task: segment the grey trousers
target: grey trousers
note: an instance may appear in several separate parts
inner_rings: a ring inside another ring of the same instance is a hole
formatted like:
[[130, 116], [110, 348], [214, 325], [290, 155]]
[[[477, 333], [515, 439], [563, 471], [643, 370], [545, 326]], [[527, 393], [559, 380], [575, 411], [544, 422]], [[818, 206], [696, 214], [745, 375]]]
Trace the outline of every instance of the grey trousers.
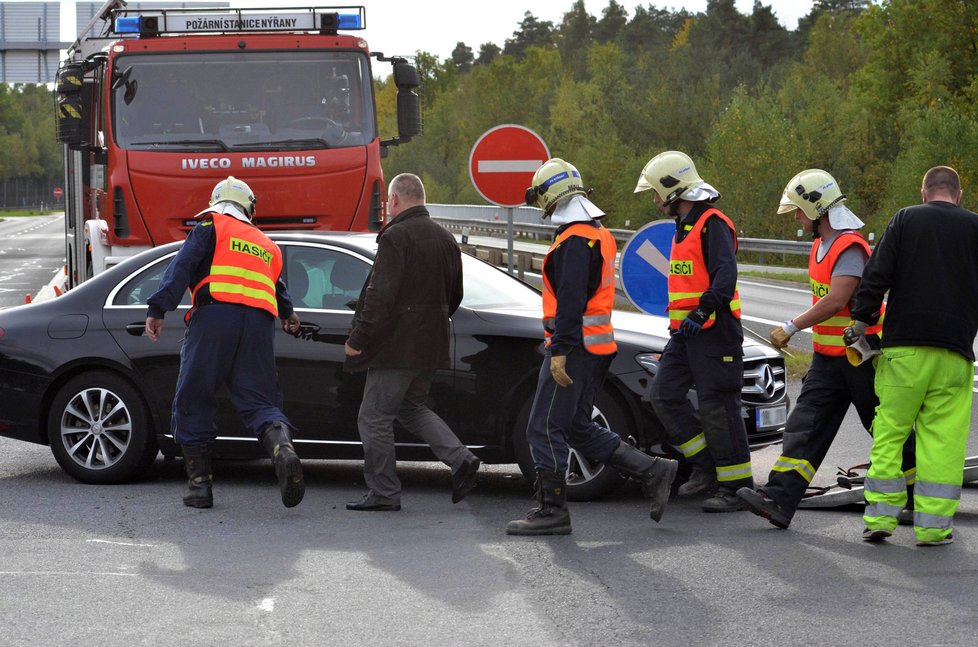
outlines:
[[399, 503], [401, 486], [396, 469], [393, 423], [395, 419], [413, 434], [424, 440], [431, 448], [437, 458], [450, 467], [454, 473], [471, 453], [459, 440], [443, 420], [428, 408], [426, 402], [434, 370], [370, 368], [367, 373], [363, 397], [358, 418], [358, 427], [364, 451], [364, 479], [374, 498], [380, 503]]

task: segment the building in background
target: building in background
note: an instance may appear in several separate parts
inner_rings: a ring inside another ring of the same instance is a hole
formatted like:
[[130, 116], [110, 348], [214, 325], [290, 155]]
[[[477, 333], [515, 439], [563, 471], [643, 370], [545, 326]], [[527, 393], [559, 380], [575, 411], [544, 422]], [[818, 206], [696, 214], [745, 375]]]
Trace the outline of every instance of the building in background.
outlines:
[[0, 83], [54, 83], [60, 60], [60, 53], [69, 45], [60, 39], [61, 20], [60, 15], [60, 2], [0, 2]]
[[[0, 2], [0, 83], [54, 83], [60, 62], [75, 36], [83, 30], [95, 17], [104, 2], [75, 2], [75, 13], [74, 28], [69, 31], [71, 40], [61, 41], [61, 2]], [[176, 8], [228, 7], [230, 2], [128, 2], [127, 9], [138, 9], [143, 7]], [[92, 27], [95, 34], [104, 31], [104, 22], [100, 21]]]

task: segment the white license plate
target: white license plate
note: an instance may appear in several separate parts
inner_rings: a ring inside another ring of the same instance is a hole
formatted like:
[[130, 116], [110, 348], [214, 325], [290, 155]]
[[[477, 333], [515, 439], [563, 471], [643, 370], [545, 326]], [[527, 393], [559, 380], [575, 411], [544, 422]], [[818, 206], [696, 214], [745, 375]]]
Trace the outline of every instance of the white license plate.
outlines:
[[756, 409], [755, 417], [757, 429], [762, 429], [781, 426], [785, 424], [787, 416], [787, 405], [783, 404], [775, 407], [761, 408]]

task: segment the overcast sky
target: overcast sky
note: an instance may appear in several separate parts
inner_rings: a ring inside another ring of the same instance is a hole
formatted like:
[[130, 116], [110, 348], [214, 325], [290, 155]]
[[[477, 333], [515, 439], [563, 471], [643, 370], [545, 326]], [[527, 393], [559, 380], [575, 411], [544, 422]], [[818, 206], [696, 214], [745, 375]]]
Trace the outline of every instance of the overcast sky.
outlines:
[[[529, 9], [537, 19], [558, 23], [573, 4], [573, 0], [547, 0], [535, 3], [524, 0], [490, 0], [486, 2], [470, 2], [462, 0], [361, 0], [347, 4], [365, 6], [367, 28], [362, 33], [372, 51], [380, 51], [386, 54], [412, 54], [418, 50], [429, 52], [441, 59], [449, 58], [458, 41], [464, 42], [477, 54], [482, 43], [492, 42], [502, 47], [506, 39], [510, 38]], [[812, 0], [769, 0], [766, 4], [771, 6], [781, 23], [791, 30], [796, 28], [798, 19], [810, 12]], [[705, 11], [706, 0], [667, 1], [645, 0], [617, 0], [633, 15], [635, 5], [646, 6], [650, 3], [659, 8], [677, 9], [684, 8], [692, 12]], [[230, 0], [233, 7], [308, 6], [340, 5], [340, 2], [291, 0], [280, 2], [269, 0]], [[74, 41], [74, 2], [62, 2], [62, 40]], [[588, 12], [599, 19], [609, 0], [584, 0]], [[735, 0], [740, 13], [750, 14], [755, 0]]]

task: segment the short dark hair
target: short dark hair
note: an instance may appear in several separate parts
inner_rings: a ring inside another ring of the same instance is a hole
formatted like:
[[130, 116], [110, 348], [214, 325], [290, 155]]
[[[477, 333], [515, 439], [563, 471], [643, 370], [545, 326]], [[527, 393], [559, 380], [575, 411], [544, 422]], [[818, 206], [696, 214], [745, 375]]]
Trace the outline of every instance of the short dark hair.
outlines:
[[928, 170], [923, 179], [922, 184], [922, 188], [925, 192], [929, 193], [940, 190], [947, 191], [955, 195], [961, 192], [960, 179], [958, 173], [952, 168], [948, 166], [937, 166]]

